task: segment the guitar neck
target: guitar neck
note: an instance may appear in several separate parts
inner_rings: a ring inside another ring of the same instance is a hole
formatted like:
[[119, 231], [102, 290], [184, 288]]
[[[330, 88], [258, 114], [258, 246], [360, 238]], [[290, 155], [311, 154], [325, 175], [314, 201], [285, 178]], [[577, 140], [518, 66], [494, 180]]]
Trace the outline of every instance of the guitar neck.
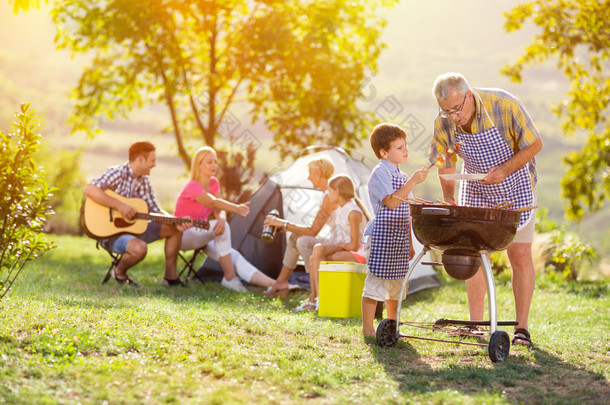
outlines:
[[143, 219], [161, 223], [172, 224], [191, 223], [195, 226], [205, 228], [205, 225], [201, 225], [207, 221], [198, 220], [194, 220], [189, 218], [184, 218], [169, 216], [161, 214], [151, 214], [138, 212], [136, 216], [137, 219]]

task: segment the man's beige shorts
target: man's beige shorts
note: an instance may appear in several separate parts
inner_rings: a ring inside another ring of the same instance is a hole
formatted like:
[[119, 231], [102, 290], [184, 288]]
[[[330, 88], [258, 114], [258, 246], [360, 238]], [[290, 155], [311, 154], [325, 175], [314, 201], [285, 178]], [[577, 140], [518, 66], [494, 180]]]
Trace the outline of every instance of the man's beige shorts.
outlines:
[[[533, 210], [532, 216], [528, 224], [524, 228], [520, 230], [516, 233], [512, 243], [532, 243], [534, 239], [534, 235], [536, 219], [536, 214], [537, 210]], [[537, 196], [535, 192], [534, 197], [534, 205], [538, 204], [537, 203]]]

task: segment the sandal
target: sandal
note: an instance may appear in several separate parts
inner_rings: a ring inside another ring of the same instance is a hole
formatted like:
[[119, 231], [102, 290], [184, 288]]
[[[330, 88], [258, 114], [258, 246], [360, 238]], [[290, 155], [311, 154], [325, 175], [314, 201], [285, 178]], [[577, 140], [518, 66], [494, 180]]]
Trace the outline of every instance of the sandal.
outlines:
[[295, 308], [292, 309], [293, 312], [314, 311], [317, 310], [317, 305], [315, 302], [311, 302], [309, 298], [307, 298], [307, 299], [300, 304], [300, 305]]
[[127, 284], [133, 287], [138, 288], [141, 286], [128, 276], [125, 277], [127, 278], [122, 279], [117, 277], [116, 271], [116, 267], [113, 267], [111, 271], [111, 275], [114, 280], [120, 285]]
[[526, 329], [521, 328], [517, 328], [514, 332], [512, 342], [511, 340], [512, 345], [521, 345], [528, 346], [532, 345], [532, 342], [530, 334]]

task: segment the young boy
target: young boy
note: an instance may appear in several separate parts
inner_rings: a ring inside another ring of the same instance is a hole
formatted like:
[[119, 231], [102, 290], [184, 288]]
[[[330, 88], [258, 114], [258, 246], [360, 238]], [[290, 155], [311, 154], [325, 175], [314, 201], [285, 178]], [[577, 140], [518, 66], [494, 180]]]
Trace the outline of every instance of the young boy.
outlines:
[[364, 337], [374, 337], [376, 333], [373, 323], [377, 301], [386, 301], [387, 318], [396, 319], [397, 305], [400, 293], [402, 282], [409, 268], [409, 261], [415, 254], [410, 242], [410, 207], [404, 201], [410, 194], [415, 185], [421, 183], [427, 176], [428, 170], [423, 168], [416, 171], [411, 178], [399, 169], [399, 164], [406, 163], [408, 156], [408, 149], [406, 141], [406, 132], [398, 126], [390, 123], [383, 123], [375, 127], [370, 136], [371, 147], [381, 162], [373, 169], [368, 185], [371, 202], [375, 212], [375, 217], [369, 223], [364, 233], [365, 238], [370, 237], [370, 248], [367, 261], [368, 271], [362, 297], [362, 317]]

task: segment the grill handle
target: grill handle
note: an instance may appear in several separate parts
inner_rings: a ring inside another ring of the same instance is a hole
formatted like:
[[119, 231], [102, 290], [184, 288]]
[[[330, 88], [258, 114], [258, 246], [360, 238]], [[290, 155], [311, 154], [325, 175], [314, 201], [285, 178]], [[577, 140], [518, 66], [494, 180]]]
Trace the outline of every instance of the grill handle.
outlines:
[[446, 216], [450, 215], [450, 211], [451, 212], [449, 208], [431, 207], [423, 207], [421, 210], [422, 215], [437, 216]]

